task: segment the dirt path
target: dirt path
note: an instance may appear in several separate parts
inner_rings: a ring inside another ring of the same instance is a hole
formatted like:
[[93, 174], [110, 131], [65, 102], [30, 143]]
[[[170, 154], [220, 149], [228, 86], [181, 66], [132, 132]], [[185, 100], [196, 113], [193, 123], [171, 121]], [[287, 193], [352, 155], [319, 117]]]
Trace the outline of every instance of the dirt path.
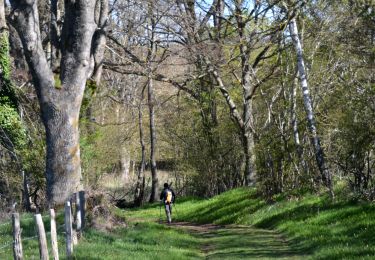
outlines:
[[286, 240], [282, 235], [270, 230], [259, 229], [247, 226], [236, 226], [234, 225], [222, 226], [211, 224], [198, 225], [186, 222], [177, 222], [170, 225], [170, 226], [187, 231], [201, 241], [201, 250], [206, 259], [270, 259], [274, 258], [281, 259], [301, 259], [305, 257], [303, 253]]

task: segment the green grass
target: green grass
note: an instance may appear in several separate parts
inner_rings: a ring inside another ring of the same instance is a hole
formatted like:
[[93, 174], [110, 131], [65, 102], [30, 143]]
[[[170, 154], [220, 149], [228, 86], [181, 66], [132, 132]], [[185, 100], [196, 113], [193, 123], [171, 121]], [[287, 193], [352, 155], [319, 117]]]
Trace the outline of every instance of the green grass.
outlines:
[[[34, 219], [32, 214], [23, 214], [21, 218], [21, 236], [23, 251], [24, 259], [37, 259], [39, 255], [38, 239], [35, 236], [37, 235], [35, 223]], [[12, 231], [11, 218], [8, 222], [0, 223], [0, 259], [13, 259], [12, 236]], [[64, 223], [63, 215], [59, 214], [56, 219], [57, 225], [59, 252], [60, 255], [63, 259], [65, 256], [65, 242], [63, 232], [63, 228], [62, 224]], [[50, 219], [48, 215], [44, 214], [43, 219], [44, 225], [46, 232], [50, 232]], [[47, 233], [48, 247], [50, 250], [51, 246], [50, 235], [51, 234]]]
[[[280, 234], [275, 231], [252, 228], [245, 226], [230, 226], [172, 225], [159, 224], [160, 210], [158, 203], [147, 205], [141, 209], [121, 210], [115, 210], [115, 214], [119, 217], [127, 219], [129, 226], [125, 228], [118, 228], [111, 232], [96, 231], [92, 229], [87, 230], [75, 253], [77, 259], [232, 259], [255, 258], [270, 259], [274, 258], [283, 259], [300, 259], [304, 253], [290, 246]], [[189, 210], [186, 206], [192, 203], [199, 203], [199, 200], [190, 200], [180, 204], [183, 211]]]
[[[114, 214], [127, 221], [128, 226], [115, 228], [111, 233], [88, 228], [74, 253], [76, 259], [240, 259], [250, 259], [255, 258], [270, 259], [274, 258], [297, 259], [375, 259], [375, 207], [374, 203], [352, 201], [338, 198], [332, 202], [328, 196], [306, 195], [301, 198], [281, 196], [276, 197], [274, 203], [269, 204], [257, 197], [253, 189], [239, 188], [207, 200], [192, 198], [179, 199], [173, 213], [174, 221], [186, 221], [198, 225], [172, 226], [158, 224], [160, 213], [159, 203], [149, 204], [139, 209], [114, 210]], [[26, 260], [39, 255], [36, 239], [23, 242]], [[6, 242], [11, 242], [10, 227], [0, 225], [0, 246]], [[33, 221], [22, 221], [23, 237], [35, 235]], [[7, 254], [0, 254], [0, 259], [11, 259], [11, 247]], [[214, 223], [220, 227], [204, 228], [206, 223]], [[63, 239], [60, 243], [60, 250], [62, 255], [65, 247]], [[50, 226], [46, 218], [46, 230]], [[161, 214], [164, 221], [164, 213], [162, 209]]]
[[[175, 208], [174, 216], [176, 220], [203, 224], [205, 223], [246, 225], [263, 229], [276, 230], [287, 237], [290, 245], [294, 250], [304, 252], [314, 259], [374, 259], [375, 255], [375, 210], [375, 204], [368, 202], [357, 202], [338, 198], [332, 202], [328, 196], [306, 195], [300, 198], [289, 199], [283, 196], [277, 197], [275, 203], [269, 204], [257, 197], [254, 191], [246, 188], [240, 188], [222, 194], [208, 200], [192, 199], [178, 203]], [[127, 211], [128, 218], [146, 221], [157, 220], [159, 214], [157, 205], [149, 206], [145, 209], [138, 209]]]
[[202, 255], [199, 249], [199, 241], [194, 237], [188, 233], [181, 230], [171, 228], [155, 223], [147, 223], [132, 223], [128, 228], [119, 228], [110, 233], [101, 232], [90, 229], [86, 232], [84, 238], [80, 243], [75, 252], [76, 259], [189, 259], [200, 258]]

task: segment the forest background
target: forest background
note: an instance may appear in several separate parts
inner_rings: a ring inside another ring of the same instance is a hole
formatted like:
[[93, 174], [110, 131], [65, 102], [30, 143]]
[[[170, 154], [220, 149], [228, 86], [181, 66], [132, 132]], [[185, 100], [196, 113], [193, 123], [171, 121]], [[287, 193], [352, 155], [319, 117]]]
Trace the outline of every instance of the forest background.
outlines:
[[[99, 52], [93, 52], [95, 68], [86, 81], [82, 104], [79, 108], [80, 148], [82, 172], [78, 179], [88, 191], [106, 187], [113, 202], [134, 202], [139, 205], [145, 202], [157, 200], [158, 191], [163, 182], [171, 183], [178, 196], [191, 195], [210, 197], [239, 186], [256, 186], [260, 195], [271, 202], [276, 194], [328, 193], [333, 197], [336, 186], [346, 190], [345, 197], [373, 200], [375, 195], [374, 169], [375, 127], [375, 13], [373, 1], [327, 0], [309, 1], [223, 1], [115, 0], [107, 2], [102, 0], [95, 5], [95, 35]], [[41, 108], [30, 56], [19, 38], [20, 26], [9, 3], [0, 0], [0, 83], [0, 206], [2, 214], [7, 214], [7, 209], [16, 202], [19, 209], [30, 210], [45, 207], [50, 195], [46, 176], [46, 159], [49, 145], [41, 116]], [[60, 72], [64, 70], [64, 31], [61, 25], [67, 22], [70, 1], [41, 1], [34, 5], [38, 11], [41, 49], [53, 73], [54, 87], [58, 93], [66, 87]], [[23, 1], [11, 1], [13, 7]]]

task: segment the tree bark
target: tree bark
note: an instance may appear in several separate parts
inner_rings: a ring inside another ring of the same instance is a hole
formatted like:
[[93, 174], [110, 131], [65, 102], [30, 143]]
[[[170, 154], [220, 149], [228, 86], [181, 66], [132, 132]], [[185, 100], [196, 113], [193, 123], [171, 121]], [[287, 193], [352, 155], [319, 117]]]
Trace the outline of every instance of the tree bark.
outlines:
[[308, 125], [311, 137], [311, 141], [313, 145], [316, 159], [317, 163], [322, 179], [324, 183], [328, 188], [333, 197], [333, 191], [332, 184], [331, 175], [327, 168], [325, 164], [325, 159], [323, 149], [320, 143], [320, 139], [317, 133], [317, 131], [312, 103], [309, 91], [306, 72], [303, 55], [303, 51], [298, 33], [297, 23], [295, 17], [290, 21], [289, 28], [296, 52], [297, 58], [297, 64], [300, 81], [300, 85], [302, 90], [303, 95], [304, 105], [307, 116]]
[[32, 75], [39, 102], [41, 108], [42, 118], [46, 131], [46, 140], [47, 152], [46, 165], [47, 195], [50, 205], [63, 203], [71, 194], [80, 190], [81, 171], [80, 160], [79, 135], [78, 127], [79, 113], [86, 81], [90, 73], [90, 65], [93, 35], [96, 27], [94, 19], [95, 2], [87, 0], [65, 1], [65, 13], [61, 44], [62, 48], [62, 54], [60, 79], [56, 81], [48, 63], [42, 47], [38, 12], [37, 1], [11, 0], [13, 11], [13, 21], [20, 37], [22, 42], [27, 62]]
[[147, 57], [148, 65], [148, 105], [149, 109], [150, 131], [150, 160], [151, 168], [152, 184], [151, 191], [150, 202], [154, 202], [157, 201], [157, 197], [158, 181], [156, 161], [155, 157], [156, 147], [156, 136], [155, 121], [154, 119], [155, 115], [154, 110], [155, 100], [153, 86], [153, 69], [152, 62], [155, 56], [156, 52], [155, 31], [156, 27], [156, 23], [153, 11], [153, 3], [151, 0], [148, 5], [149, 25], [149, 48]]
[[96, 85], [100, 85], [102, 73], [103, 66], [102, 62], [104, 57], [104, 53], [106, 44], [106, 38], [105, 27], [107, 26], [108, 14], [108, 0], [97, 0], [97, 5], [95, 19], [98, 28], [95, 33], [94, 38], [93, 44], [93, 48], [94, 68], [92, 78]]
[[152, 186], [151, 191], [150, 202], [155, 202], [157, 199], [158, 180], [155, 154], [156, 150], [156, 135], [154, 115], [154, 102], [153, 85], [153, 81], [150, 77], [148, 87], [148, 102], [149, 108], [150, 130], [150, 162], [151, 166]]
[[128, 151], [127, 151], [125, 147], [122, 147], [120, 151], [120, 170], [122, 178], [122, 180], [124, 184], [128, 183], [129, 179], [130, 163], [130, 155]]
[[4, 0], [0, 0], [0, 33], [3, 34], [3, 31], [7, 31], [8, 30], [6, 22], [5, 11], [5, 9]]
[[58, 21], [60, 21], [60, 14], [58, 6], [58, 0], [51, 0], [50, 5], [51, 18], [50, 31], [51, 54], [50, 58], [50, 62], [52, 70], [53, 71], [57, 71], [59, 67], [60, 63], [60, 51], [59, 34], [60, 34], [59, 30]]
[[246, 185], [250, 186], [254, 186], [256, 182], [256, 175], [255, 162], [256, 158], [255, 153], [255, 146], [253, 132], [253, 105], [252, 96], [254, 89], [251, 80], [251, 71], [252, 69], [249, 63], [250, 55], [250, 51], [248, 47], [248, 40], [245, 34], [246, 21], [243, 20], [243, 12], [241, 8], [243, 0], [239, 0], [241, 1], [237, 1], [236, 8], [236, 19], [238, 28], [239, 40], [239, 46], [241, 61], [241, 79], [243, 98], [243, 118], [244, 126], [242, 130], [242, 135], [245, 157], [245, 170], [244, 174]]
[[[292, 85], [291, 94], [291, 123], [293, 131], [293, 136], [296, 147], [296, 151], [298, 159], [298, 162], [299, 168], [302, 168], [303, 172], [307, 177], [309, 170], [309, 169], [307, 164], [303, 156], [303, 148], [301, 144], [298, 127], [297, 108], [297, 87], [298, 79], [296, 76], [295, 78]], [[297, 186], [297, 179], [296, 177], [294, 181], [296, 186]]]
[[28, 177], [29, 177], [27, 173], [26, 174], [24, 170], [22, 170], [23, 184], [23, 199], [25, 210], [29, 212], [31, 211], [31, 200], [29, 190], [29, 182]]
[[136, 206], [141, 206], [144, 198], [144, 185], [141, 184], [144, 183], [145, 158], [146, 160], [145, 149], [144, 137], [143, 128], [143, 121], [142, 106], [143, 94], [142, 92], [142, 97], [140, 101], [140, 104], [138, 108], [138, 116], [139, 134], [139, 138], [141, 149], [141, 160], [140, 165], [138, 171], [137, 181], [135, 193], [134, 202]]

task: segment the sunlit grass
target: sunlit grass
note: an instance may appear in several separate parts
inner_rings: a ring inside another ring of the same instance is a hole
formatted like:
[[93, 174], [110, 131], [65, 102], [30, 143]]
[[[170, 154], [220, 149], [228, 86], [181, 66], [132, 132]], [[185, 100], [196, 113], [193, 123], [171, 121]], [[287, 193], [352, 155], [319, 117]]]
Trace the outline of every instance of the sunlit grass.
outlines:
[[[24, 259], [39, 259], [39, 250], [36, 227], [33, 214], [22, 214], [21, 219], [21, 237], [23, 252]], [[13, 251], [12, 244], [13, 240], [12, 235], [12, 229], [11, 220], [10, 218], [8, 222], [0, 223], [0, 259], [13, 259]], [[57, 223], [57, 230], [59, 249], [59, 254], [63, 259], [65, 256], [65, 248], [64, 227], [62, 226], [64, 222], [63, 215], [59, 214], [56, 219]], [[50, 219], [48, 214], [43, 214], [43, 220], [45, 229], [47, 237], [48, 246], [49, 250], [51, 248], [50, 233]], [[51, 252], [49, 252], [49, 253], [51, 258]]]
[[[373, 234], [375, 230], [375, 204], [368, 202], [358, 202], [339, 197], [334, 202], [327, 196], [307, 195], [290, 199], [281, 195], [276, 198], [276, 202], [269, 204], [257, 197], [254, 190], [242, 188], [229, 191], [213, 198], [207, 200], [193, 199], [177, 202], [174, 215], [175, 220], [197, 223], [234, 224], [247, 225], [259, 228], [276, 230], [285, 235], [293, 248], [303, 251], [315, 259], [375, 259], [375, 238]], [[145, 209], [127, 211], [128, 218], [139, 219], [157, 220], [159, 214], [157, 205], [149, 206]]]
[[[275, 202], [270, 204], [257, 197], [254, 190], [245, 188], [230, 191], [210, 199], [186, 198], [178, 200], [174, 207], [173, 220], [201, 224], [212, 223], [224, 226], [219, 229], [200, 233], [177, 227], [159, 224], [160, 217], [164, 222], [164, 212], [158, 203], [148, 204], [141, 208], [133, 209], [115, 209], [114, 214], [126, 220], [128, 227], [117, 227], [111, 232], [98, 231], [91, 228], [86, 229], [83, 238], [75, 249], [75, 258], [80, 259], [200, 259], [208, 258], [213, 259], [269, 258], [351, 259], [375, 259], [375, 204], [367, 202], [360, 202], [337, 198], [334, 202], [327, 196], [307, 195], [291, 198], [281, 195], [275, 198]], [[38, 256], [37, 240], [23, 241], [26, 260]], [[35, 236], [34, 221], [29, 219], [22, 221], [23, 237]], [[0, 245], [12, 241], [10, 225], [1, 225], [0, 230]], [[12, 259], [12, 252], [10, 247], [7, 252], [0, 254], [0, 259]], [[59, 236], [62, 259], [65, 249], [64, 238]], [[47, 217], [44, 222], [48, 231], [49, 222]], [[24, 215], [23, 219], [32, 218], [32, 215]], [[59, 224], [63, 220], [60, 215]]]
[[188, 233], [162, 225], [154, 223], [144, 223], [134, 223], [126, 228], [119, 228], [110, 233], [101, 232], [90, 229], [85, 233], [85, 237], [80, 243], [75, 253], [76, 259], [190, 259], [203, 258], [199, 248], [199, 240]]

